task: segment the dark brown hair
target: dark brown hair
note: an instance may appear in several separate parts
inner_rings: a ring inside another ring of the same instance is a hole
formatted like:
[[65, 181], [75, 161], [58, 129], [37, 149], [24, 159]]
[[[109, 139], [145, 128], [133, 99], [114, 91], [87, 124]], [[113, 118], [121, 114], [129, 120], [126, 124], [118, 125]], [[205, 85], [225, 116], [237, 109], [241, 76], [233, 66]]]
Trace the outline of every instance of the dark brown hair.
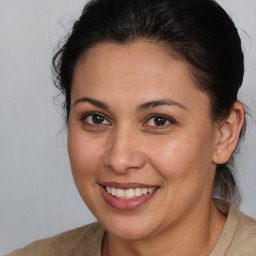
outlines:
[[[196, 82], [199, 89], [205, 91], [209, 96], [211, 103], [211, 117], [213, 121], [220, 120], [227, 118], [237, 97], [238, 90], [242, 84], [244, 71], [244, 59], [241, 47], [241, 41], [234, 23], [226, 12], [213, 0], [92, 0], [84, 8], [81, 16], [75, 23], [66, 41], [53, 58], [53, 69], [55, 77], [55, 84], [65, 97], [63, 105], [66, 115], [67, 124], [69, 117], [72, 81], [74, 68], [80, 55], [96, 44], [104, 42], [111, 42], [121, 44], [125, 44], [140, 40], [144, 40], [163, 45], [168, 48], [179, 58], [185, 60], [189, 63]], [[231, 200], [239, 197], [238, 190], [232, 166], [233, 157], [228, 163], [217, 166], [214, 188], [214, 195]]]

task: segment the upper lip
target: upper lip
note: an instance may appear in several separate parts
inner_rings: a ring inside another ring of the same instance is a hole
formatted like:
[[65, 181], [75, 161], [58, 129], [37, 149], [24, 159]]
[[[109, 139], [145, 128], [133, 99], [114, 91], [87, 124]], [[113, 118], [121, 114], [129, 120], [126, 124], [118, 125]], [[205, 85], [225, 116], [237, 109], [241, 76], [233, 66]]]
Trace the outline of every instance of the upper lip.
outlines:
[[106, 187], [110, 187], [122, 189], [127, 189], [144, 188], [154, 188], [159, 186], [156, 185], [152, 185], [137, 183], [126, 183], [110, 182], [101, 182], [100, 185]]

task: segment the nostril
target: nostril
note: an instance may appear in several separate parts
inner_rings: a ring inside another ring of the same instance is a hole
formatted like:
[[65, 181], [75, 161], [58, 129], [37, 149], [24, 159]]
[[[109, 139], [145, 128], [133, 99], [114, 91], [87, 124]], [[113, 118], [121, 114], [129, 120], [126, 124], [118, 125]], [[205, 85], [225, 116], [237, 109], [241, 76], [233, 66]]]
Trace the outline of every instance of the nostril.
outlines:
[[126, 126], [125, 128], [121, 127], [114, 131], [111, 137], [108, 141], [108, 146], [105, 152], [103, 161], [105, 166], [109, 168], [113, 171], [119, 174], [122, 174], [128, 171], [137, 170], [143, 167], [145, 163], [145, 159], [146, 159], [141, 150], [142, 143], [139, 143], [139, 139], [138, 134], [132, 134], [132, 128]]

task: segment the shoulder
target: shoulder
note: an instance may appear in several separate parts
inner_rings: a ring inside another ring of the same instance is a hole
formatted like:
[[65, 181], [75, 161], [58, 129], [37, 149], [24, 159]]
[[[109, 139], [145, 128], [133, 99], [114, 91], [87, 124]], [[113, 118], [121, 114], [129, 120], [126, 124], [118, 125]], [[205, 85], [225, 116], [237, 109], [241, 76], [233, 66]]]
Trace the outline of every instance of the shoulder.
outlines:
[[250, 217], [243, 213], [237, 208], [232, 204], [226, 201], [218, 199], [215, 199], [215, 203], [219, 210], [224, 213], [227, 217], [226, 223], [219, 240], [211, 256], [219, 255], [232, 256], [256, 256], [256, 220]]
[[[235, 235], [233, 241], [232, 246], [230, 250], [233, 254], [231, 255], [248, 255], [252, 256], [256, 255], [256, 220], [248, 216], [240, 211], [235, 207], [233, 206], [232, 205], [230, 211], [233, 217], [237, 219], [237, 227]], [[245, 254], [238, 254], [239, 251], [243, 252]]]
[[37, 256], [68, 255], [73, 255], [72, 252], [76, 252], [75, 256], [76, 255], [87, 255], [86, 252], [92, 250], [96, 251], [100, 250], [101, 244], [105, 231], [99, 223], [96, 222], [91, 224], [61, 233], [57, 235], [36, 241], [32, 243], [21, 249], [18, 249], [6, 255], [7, 256], [24, 256], [22, 255], [31, 256]]

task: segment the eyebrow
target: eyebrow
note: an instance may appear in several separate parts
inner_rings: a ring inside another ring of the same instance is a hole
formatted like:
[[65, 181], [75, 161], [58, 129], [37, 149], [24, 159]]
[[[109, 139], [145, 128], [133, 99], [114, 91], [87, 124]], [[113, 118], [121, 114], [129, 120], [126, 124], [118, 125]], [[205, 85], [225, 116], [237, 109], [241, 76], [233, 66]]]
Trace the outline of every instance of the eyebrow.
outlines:
[[177, 102], [173, 100], [167, 99], [162, 99], [160, 100], [156, 100], [148, 102], [145, 103], [137, 107], [137, 111], [139, 112], [144, 111], [148, 109], [164, 105], [173, 106], [175, 106], [185, 110], [187, 110], [187, 108], [183, 105], [182, 104]]
[[91, 98], [85, 97], [83, 97], [78, 99], [74, 102], [73, 106], [77, 105], [79, 103], [84, 102], [88, 102], [93, 105], [95, 106], [106, 110], [110, 108], [109, 107], [107, 104], [97, 100]]
[[[165, 105], [171, 106], [175, 106], [185, 110], [187, 110], [187, 108], [183, 105], [180, 103], [173, 100], [167, 99], [163, 99], [159, 100], [155, 100], [141, 104], [136, 109], [137, 112], [141, 112], [146, 110], [152, 108]], [[101, 108], [105, 110], [109, 110], [110, 109], [109, 105], [103, 102], [91, 98], [85, 97], [83, 97], [78, 99], [74, 102], [73, 106], [77, 105], [79, 103], [84, 102], [88, 102], [93, 105], [97, 107]]]

